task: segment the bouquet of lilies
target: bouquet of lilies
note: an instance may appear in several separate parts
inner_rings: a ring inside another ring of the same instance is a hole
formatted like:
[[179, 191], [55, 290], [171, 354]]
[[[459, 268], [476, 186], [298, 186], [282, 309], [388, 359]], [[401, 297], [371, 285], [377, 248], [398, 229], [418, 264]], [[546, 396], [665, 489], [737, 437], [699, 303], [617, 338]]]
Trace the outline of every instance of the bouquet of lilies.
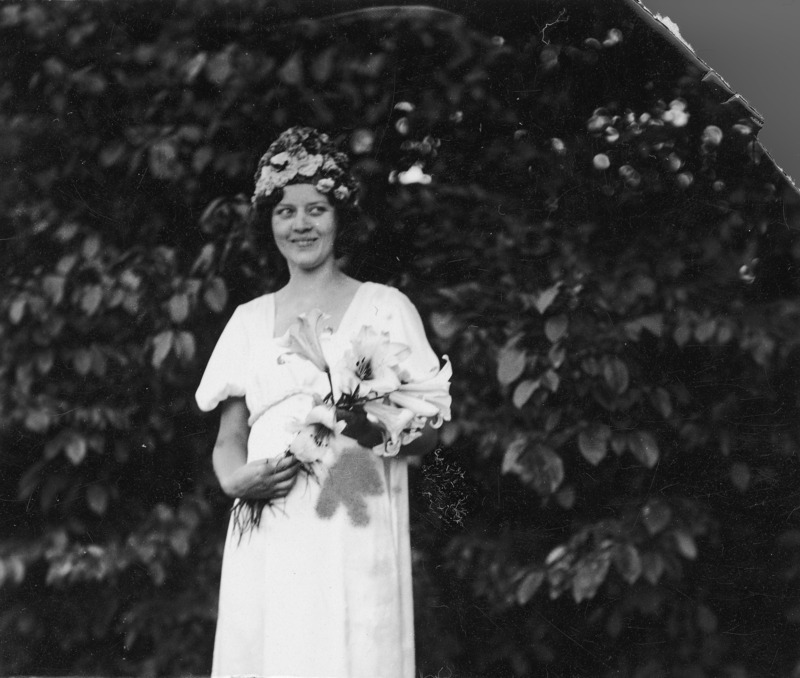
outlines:
[[[300, 315], [280, 341], [285, 351], [278, 360], [283, 361], [286, 355], [293, 354], [310, 362], [328, 377], [329, 391], [325, 398], [315, 394], [313, 405], [304, 420], [295, 422], [291, 428], [296, 434], [286, 453], [296, 456], [310, 476], [316, 477], [316, 468], [332, 468], [346, 450], [355, 444], [383, 456], [396, 456], [402, 446], [418, 438], [426, 426], [437, 428], [450, 419], [451, 397], [448, 390], [453, 368], [445, 355], [445, 365], [422, 381], [411, 381], [411, 377], [400, 364], [412, 351], [407, 345], [392, 341], [388, 333], [365, 324], [351, 340], [351, 346], [337, 365], [330, 367], [324, 354], [321, 339], [328, 330], [326, 323], [329, 317], [317, 310]], [[250, 526], [259, 524], [261, 511], [270, 502], [262, 500], [240, 501], [237, 506], [239, 522]]]

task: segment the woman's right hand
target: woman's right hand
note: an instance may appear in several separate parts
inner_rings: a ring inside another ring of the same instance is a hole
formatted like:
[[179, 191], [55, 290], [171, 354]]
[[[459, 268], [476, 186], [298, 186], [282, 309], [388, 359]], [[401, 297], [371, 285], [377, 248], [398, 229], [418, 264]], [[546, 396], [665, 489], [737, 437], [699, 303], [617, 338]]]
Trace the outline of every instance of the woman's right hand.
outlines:
[[213, 453], [213, 465], [222, 489], [228, 497], [269, 501], [285, 497], [296, 481], [301, 464], [294, 456], [287, 455], [247, 463], [247, 447], [249, 432], [248, 418], [249, 414], [244, 398], [228, 398], [223, 404], [219, 430]]
[[287, 454], [279, 457], [249, 462], [238, 468], [227, 480], [223, 489], [230, 497], [252, 500], [264, 500], [269, 501], [285, 498], [296, 482], [298, 473], [301, 469], [301, 463], [292, 455]]

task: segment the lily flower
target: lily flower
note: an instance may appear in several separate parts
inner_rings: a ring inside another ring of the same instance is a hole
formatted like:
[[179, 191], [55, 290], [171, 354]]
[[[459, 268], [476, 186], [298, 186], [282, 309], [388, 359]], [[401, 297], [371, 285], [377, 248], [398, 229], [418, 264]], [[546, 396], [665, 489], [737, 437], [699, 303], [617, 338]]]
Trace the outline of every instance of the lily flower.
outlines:
[[345, 353], [338, 367], [337, 373], [342, 392], [355, 393], [357, 388], [361, 396], [372, 394], [381, 396], [400, 387], [399, 364], [411, 351], [406, 344], [390, 341], [388, 333], [379, 332], [370, 326], [363, 326], [357, 335], [352, 340], [352, 348]]
[[330, 332], [329, 328], [320, 327], [321, 323], [328, 321], [331, 317], [317, 309], [313, 309], [307, 313], [300, 314], [297, 321], [287, 331], [285, 335], [278, 340], [279, 345], [287, 349], [286, 354], [296, 354], [308, 360], [323, 372], [329, 373], [330, 369], [325, 358], [320, 339], [323, 333]]
[[336, 421], [336, 409], [323, 404], [318, 404], [311, 409], [304, 422], [299, 428], [296, 436], [290, 446], [289, 450], [301, 463], [310, 464], [320, 461], [325, 467], [330, 467], [338, 460], [343, 448], [343, 441], [338, 438], [347, 424], [343, 421]]
[[368, 401], [363, 406], [368, 418], [371, 422], [381, 425], [385, 431], [385, 447], [388, 454], [395, 455], [404, 441], [403, 436], [404, 431], [409, 428], [415, 418], [415, 414], [410, 410], [400, 407], [375, 401]]
[[388, 399], [397, 406], [412, 411], [416, 416], [430, 419], [432, 427], [437, 428], [441, 426], [443, 422], [450, 420], [452, 399], [449, 393], [450, 382], [452, 375], [452, 366], [448, 358], [444, 356], [445, 364], [435, 375], [423, 381], [417, 382], [401, 383], [395, 391], [388, 393]]

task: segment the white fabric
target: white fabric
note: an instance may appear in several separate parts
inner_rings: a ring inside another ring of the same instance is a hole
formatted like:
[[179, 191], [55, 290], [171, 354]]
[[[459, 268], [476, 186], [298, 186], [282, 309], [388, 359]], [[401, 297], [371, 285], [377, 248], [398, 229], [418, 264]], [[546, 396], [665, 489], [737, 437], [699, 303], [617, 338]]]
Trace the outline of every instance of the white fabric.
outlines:
[[[411, 678], [415, 675], [410, 545], [409, 540], [407, 467], [404, 459], [372, 457], [385, 486], [381, 495], [366, 497], [370, 520], [366, 526], [354, 526], [342, 504], [330, 519], [319, 518], [315, 510], [321, 484], [301, 476], [286, 499], [264, 513], [260, 528], [240, 540], [230, 524], [224, 553], [212, 674], [305, 678]], [[244, 395], [252, 420], [247, 452], [249, 461], [283, 454], [293, 436], [287, 426], [294, 418], [303, 419], [311, 406], [311, 393], [327, 394], [328, 379], [308, 362], [292, 356], [279, 365], [281, 350], [273, 340], [274, 296], [267, 294], [239, 307], [222, 333], [195, 396], [202, 410], [210, 410], [227, 397]], [[437, 371], [440, 363], [428, 344], [418, 312], [404, 294], [393, 288], [373, 283], [362, 283], [335, 333], [323, 341], [328, 364], [335, 365], [363, 324], [389, 331], [391, 340], [407, 343], [413, 351], [403, 365], [417, 381]]]

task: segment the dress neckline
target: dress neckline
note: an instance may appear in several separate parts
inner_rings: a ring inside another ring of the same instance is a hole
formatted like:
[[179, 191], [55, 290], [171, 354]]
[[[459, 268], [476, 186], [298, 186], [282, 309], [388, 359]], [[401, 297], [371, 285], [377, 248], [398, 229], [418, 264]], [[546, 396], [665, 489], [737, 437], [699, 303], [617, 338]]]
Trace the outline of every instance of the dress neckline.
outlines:
[[[361, 295], [363, 290], [370, 284], [367, 280], [360, 283], [350, 300], [342, 316], [337, 328], [331, 332], [332, 336], [338, 334], [345, 325], [355, 308], [357, 299]], [[281, 338], [275, 334], [276, 316], [277, 307], [275, 297], [275, 292], [266, 295], [269, 303], [266, 310], [267, 328], [267, 335], [273, 340]]]

